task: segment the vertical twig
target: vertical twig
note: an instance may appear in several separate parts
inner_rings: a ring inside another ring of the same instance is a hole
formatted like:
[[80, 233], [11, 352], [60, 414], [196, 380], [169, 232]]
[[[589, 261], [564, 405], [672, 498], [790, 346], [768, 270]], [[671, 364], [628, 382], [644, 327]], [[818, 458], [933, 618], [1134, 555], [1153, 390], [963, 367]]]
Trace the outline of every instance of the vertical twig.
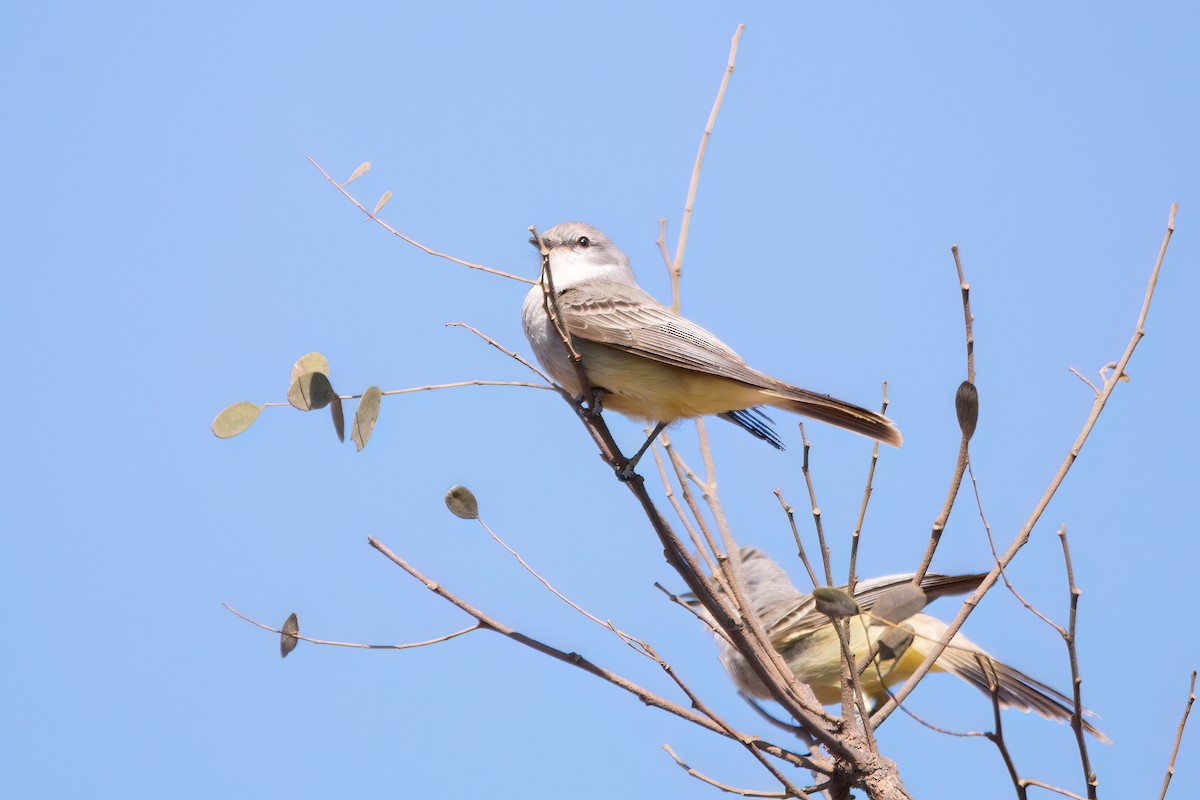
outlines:
[[[963, 477], [969, 461], [968, 438], [966, 431], [963, 433], [950, 487], [942, 509], [932, 527], [930, 539], [925, 553], [913, 579], [915, 585], [919, 586], [930, 566], [959, 491]], [[973, 323], [969, 302], [970, 285], [965, 279], [957, 244], [952, 246], [952, 252], [960, 285], [965, 324], [965, 334], [967, 358], [967, 381], [973, 385], [975, 381]]]
[[1175, 762], [1181, 742], [1184, 730], [1192, 707], [1196, 698], [1195, 689], [1197, 673], [1192, 671], [1188, 697], [1183, 714], [1177, 732], [1162, 788], [1158, 800], [1164, 800], [1171, 780], [1173, 776]]
[[799, 422], [798, 426], [801, 433], [803, 446], [802, 473], [806, 483], [810, 500], [810, 506], [818, 539], [824, 569], [826, 586], [833, 586], [830, 552], [824, 534], [820, 508], [817, 503], [809, 465], [810, 443], [807, 438], [803, 422]]
[[[857, 554], [860, 541], [860, 537], [869, 501], [873, 491], [873, 480], [878, 460], [879, 444], [877, 440], [873, 446], [871, 460], [859, 514], [852, 536], [851, 543], [847, 584], [847, 592], [853, 596], [857, 577], [856, 568]], [[883, 396], [880, 414], [885, 414], [888, 406], [887, 382], [883, 381]]]
[[730, 79], [734, 70], [736, 55], [740, 38], [745, 26], [739, 23], [732, 40], [728, 62], [713, 106], [701, 139], [690, 182], [681, 223], [680, 235], [676, 249], [674, 264], [672, 268], [673, 310], [678, 314], [680, 307], [678, 284], [678, 277], [681, 272], [687, 237], [701, 168], [708, 143]]
[[1075, 735], [1080, 755], [1089, 800], [1096, 800], [1097, 796], [1098, 779], [1091, 767], [1083, 729], [1083, 708], [1081, 690], [1082, 681], [1079, 671], [1076, 643], [1076, 625], [1078, 601], [1081, 593], [1074, 579], [1073, 567], [1066, 534], [1066, 526], [1062, 525], [1058, 531], [1064, 557], [1070, 596], [1069, 622], [1064, 636], [1068, 652], [1072, 677], [1073, 695], [1073, 711], [1070, 723]]
[[805, 567], [814, 588], [821, 585], [808, 558], [800, 536], [796, 522], [793, 508], [786, 502], [782, 496], [781, 490], [775, 488], [774, 492], [786, 515], [792, 531], [797, 549], [797, 554]]

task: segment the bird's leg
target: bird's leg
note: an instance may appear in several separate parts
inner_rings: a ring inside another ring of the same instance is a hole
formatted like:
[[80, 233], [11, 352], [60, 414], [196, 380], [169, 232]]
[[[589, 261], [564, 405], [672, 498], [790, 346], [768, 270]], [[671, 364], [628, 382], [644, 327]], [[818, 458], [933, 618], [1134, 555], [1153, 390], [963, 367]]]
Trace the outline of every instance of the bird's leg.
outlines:
[[603, 408], [603, 397], [607, 390], [600, 387], [592, 387], [592, 396], [589, 408], [590, 410], [590, 416], [594, 418], [601, 415]]
[[653, 431], [636, 453], [629, 459], [618, 469], [617, 474], [618, 478], [622, 480], [629, 480], [634, 474], [634, 469], [641, 458], [661, 432], [667, 427], [667, 423], [661, 422], [656, 425]]
[[585, 399], [587, 399], [583, 393], [575, 395], [573, 399], [577, 410], [580, 416], [586, 419], [599, 417], [603, 410], [603, 397], [608, 391], [600, 387], [592, 387], [590, 392], [591, 396], [589, 401], [585, 406]]

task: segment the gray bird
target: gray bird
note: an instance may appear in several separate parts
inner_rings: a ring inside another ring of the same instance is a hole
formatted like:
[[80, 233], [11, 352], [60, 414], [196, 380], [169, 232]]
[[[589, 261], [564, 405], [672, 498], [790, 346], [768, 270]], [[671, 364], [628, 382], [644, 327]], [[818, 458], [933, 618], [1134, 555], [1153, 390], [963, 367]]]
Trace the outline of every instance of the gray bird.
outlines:
[[[858, 433], [899, 448], [903, 437], [889, 418], [841, 400], [787, 384], [749, 367], [742, 358], [710, 332], [665, 307], [637, 285], [627, 257], [598, 230], [584, 223], [568, 222], [554, 226], [541, 235], [549, 251], [550, 271], [563, 326], [573, 337], [591, 386], [603, 391], [602, 405], [626, 416], [658, 426], [655, 435], [667, 425], [681, 419], [717, 414], [781, 449], [782, 445], [769, 420], [755, 409], [760, 406], [772, 406]], [[526, 296], [522, 314], [525, 333], [539, 362], [556, 381], [578, 397], [583, 392], [560, 336], [546, 313], [542, 286], [538, 283]]]

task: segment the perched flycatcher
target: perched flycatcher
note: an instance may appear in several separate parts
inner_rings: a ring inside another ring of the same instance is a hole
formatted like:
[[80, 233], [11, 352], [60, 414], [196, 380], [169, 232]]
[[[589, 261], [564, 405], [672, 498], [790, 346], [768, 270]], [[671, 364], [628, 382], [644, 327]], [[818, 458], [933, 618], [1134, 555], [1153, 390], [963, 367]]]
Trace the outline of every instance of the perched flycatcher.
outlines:
[[[549, 262], [557, 309], [565, 330], [570, 333], [592, 388], [601, 391], [601, 406], [661, 427], [681, 419], [718, 414], [781, 449], [781, 441], [756, 407], [771, 406], [831, 424], [898, 447], [903, 439], [894, 424], [882, 415], [831, 397], [787, 384], [749, 367], [735, 352], [709, 332], [662, 305], [637, 285], [628, 258], [597, 229], [582, 223], [568, 222], [556, 225], [541, 235], [549, 251]], [[540, 283], [528, 292], [523, 307], [523, 328], [539, 362], [558, 383], [579, 397], [583, 391], [560, 336], [546, 313], [543, 289]]]
[[[810, 686], [821, 704], [834, 705], [841, 699], [841, 652], [836, 633], [826, 615], [816, 610], [814, 598], [797, 590], [781, 567], [756, 547], [745, 547], [740, 550], [743, 595], [757, 616], [771, 645], [779, 652], [798, 680]], [[1042, 717], [1062, 722], [1071, 720], [1073, 701], [1061, 693], [990, 656], [960, 633], [955, 634], [930, 671], [953, 674], [991, 696], [990, 681], [998, 683], [997, 695], [1001, 706], [1037, 712]], [[861, 675], [861, 688], [876, 703], [889, 698], [884, 687], [902, 682], [912, 674], [947, 630], [947, 624], [922, 612], [895, 623], [899, 629], [911, 633], [911, 640], [897, 652], [888, 648]], [[866, 654], [892, 626], [869, 617], [873, 606], [888, 590], [912, 582], [913, 574], [882, 577], [858, 582], [852, 594], [862, 614], [849, 618], [850, 645], [857, 658]], [[751, 696], [770, 698], [765, 686], [740, 653], [718, 635], [720, 658], [737, 687]], [[985, 574], [954, 576], [927, 574], [920, 585], [928, 599], [974, 591]], [[1110, 742], [1102, 733], [1085, 720], [1083, 729], [1104, 743]]]

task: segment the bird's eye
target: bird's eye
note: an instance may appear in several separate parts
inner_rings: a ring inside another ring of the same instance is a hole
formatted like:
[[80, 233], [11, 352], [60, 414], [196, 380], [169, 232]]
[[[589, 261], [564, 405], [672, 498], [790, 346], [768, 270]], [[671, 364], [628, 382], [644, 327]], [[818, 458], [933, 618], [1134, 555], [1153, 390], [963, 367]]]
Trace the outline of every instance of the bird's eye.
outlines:
[[586, 248], [590, 246], [590, 241], [588, 237], [584, 236], [580, 236], [577, 240], [577, 244], [582, 248]]

